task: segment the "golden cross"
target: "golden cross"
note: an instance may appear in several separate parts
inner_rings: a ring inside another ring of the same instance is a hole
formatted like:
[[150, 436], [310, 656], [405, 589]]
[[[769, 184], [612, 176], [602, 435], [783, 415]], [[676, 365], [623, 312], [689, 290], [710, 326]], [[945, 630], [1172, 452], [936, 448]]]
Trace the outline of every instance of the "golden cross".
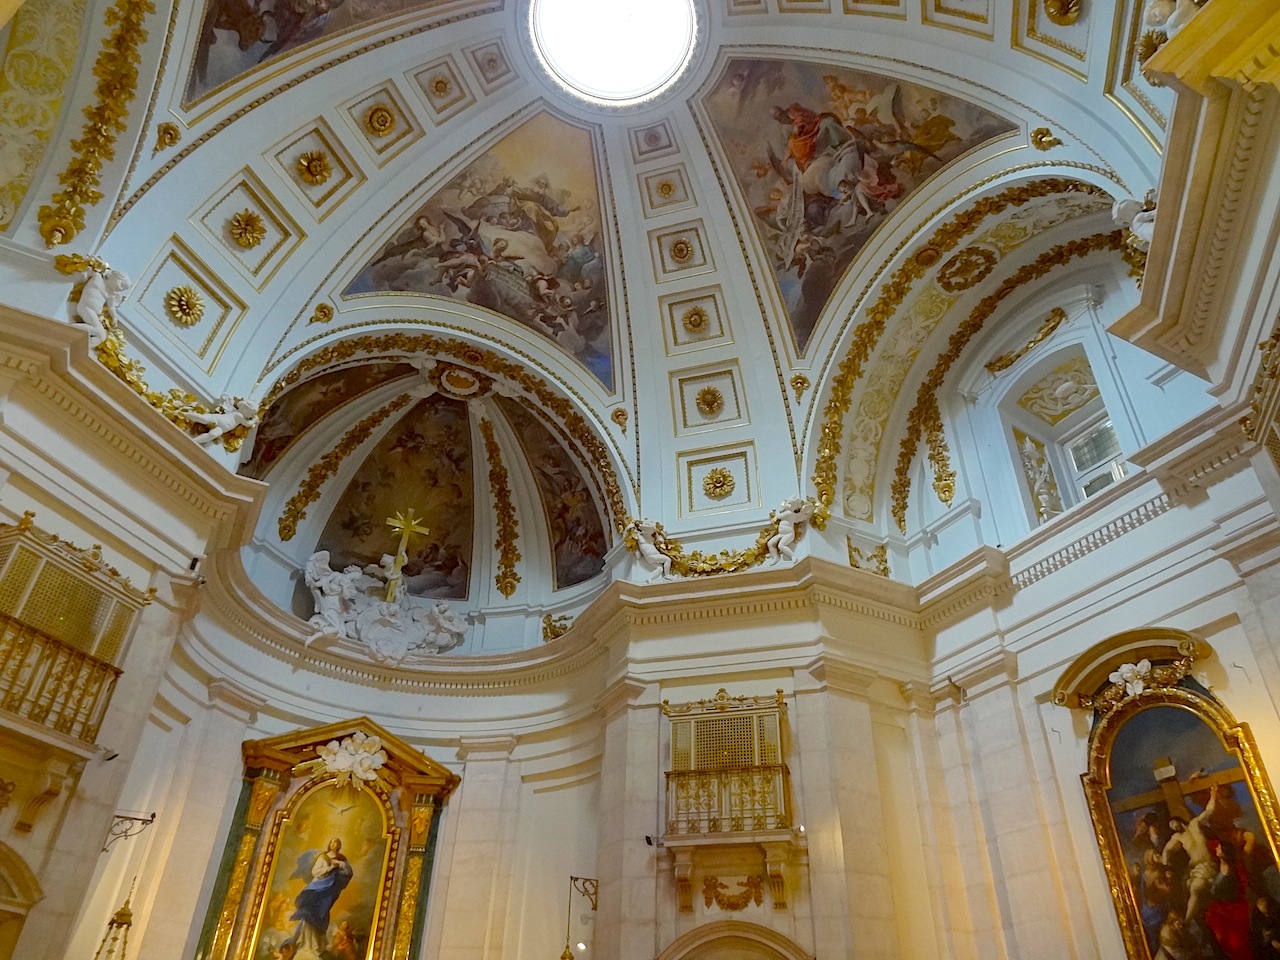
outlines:
[[403, 512], [398, 511], [395, 516], [386, 519], [387, 525], [399, 533], [400, 537], [390, 574], [387, 581], [386, 602], [395, 602], [402, 580], [401, 571], [407, 560], [407, 550], [411, 537], [415, 535], [425, 536], [429, 534], [429, 529], [419, 524], [418, 519], [411, 508]]

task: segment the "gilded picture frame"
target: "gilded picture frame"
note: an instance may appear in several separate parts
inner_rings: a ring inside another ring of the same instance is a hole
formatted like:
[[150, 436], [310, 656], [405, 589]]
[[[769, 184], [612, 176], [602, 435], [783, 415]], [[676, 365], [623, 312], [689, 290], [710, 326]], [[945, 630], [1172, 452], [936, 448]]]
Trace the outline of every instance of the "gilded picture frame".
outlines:
[[1239, 723], [1208, 689], [1190, 676], [1193, 661], [1205, 655], [1206, 647], [1185, 640], [1180, 647], [1146, 648], [1141, 659], [1113, 656], [1107, 682], [1088, 694], [1059, 692], [1058, 703], [1094, 710], [1086, 771], [1081, 779], [1129, 960], [1212, 960], [1259, 955], [1254, 944], [1280, 952], [1280, 875], [1277, 842], [1280, 832], [1275, 796], [1246, 723]]
[[357, 719], [243, 744], [244, 781], [194, 956], [195, 960], [406, 960], [421, 953], [439, 812], [460, 778], [365, 718]]

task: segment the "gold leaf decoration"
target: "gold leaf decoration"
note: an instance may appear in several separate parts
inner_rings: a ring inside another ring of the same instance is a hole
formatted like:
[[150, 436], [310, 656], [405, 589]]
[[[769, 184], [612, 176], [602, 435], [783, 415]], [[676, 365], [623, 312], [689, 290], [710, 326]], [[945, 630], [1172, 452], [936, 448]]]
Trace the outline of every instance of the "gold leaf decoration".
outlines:
[[709, 499], [720, 500], [732, 495], [736, 485], [735, 479], [727, 468], [721, 467], [713, 467], [703, 479], [703, 492]]
[[624, 435], [626, 434], [629, 415], [627, 410], [622, 407], [618, 407], [611, 412], [610, 418], [614, 423], [620, 427]]
[[228, 224], [229, 233], [237, 245], [245, 249], [250, 249], [257, 246], [265, 237], [267, 231], [262, 216], [251, 210], [246, 209], [233, 215]]
[[[336, 446], [310, 467], [296, 492], [287, 503], [277, 525], [281, 541], [291, 540], [296, 533], [298, 522], [306, 517], [306, 508], [320, 496], [321, 487], [337, 469], [345, 458], [362, 444], [386, 418], [409, 404], [414, 398], [407, 394], [403, 394], [365, 417], [346, 432]], [[264, 400], [263, 408], [268, 407]]]
[[562, 424], [565, 433], [581, 451], [583, 461], [592, 468], [604, 486], [604, 499], [608, 503], [616, 532], [621, 533], [627, 521], [627, 515], [617, 477], [612, 465], [608, 448], [595, 434], [586, 420], [567, 399], [521, 365], [495, 353], [458, 339], [442, 339], [431, 334], [391, 333], [354, 337], [331, 344], [300, 360], [297, 365], [273, 384], [260, 406], [265, 411], [289, 387], [298, 382], [308, 372], [344, 362], [363, 354], [406, 356], [452, 356], [470, 367], [483, 370], [495, 378], [517, 385]]
[[509, 597], [514, 593], [521, 578], [515, 569], [515, 564], [522, 558], [517, 546], [518, 536], [518, 523], [511, 499], [508, 473], [502, 461], [501, 450], [489, 420], [482, 417], [479, 422], [489, 465], [489, 481], [497, 525], [497, 537], [493, 546], [499, 551], [499, 567], [495, 577], [495, 584], [504, 597]]
[[754, 874], [737, 881], [740, 889], [736, 894], [727, 894], [728, 886], [715, 876], [707, 876], [704, 880], [704, 905], [709, 909], [713, 903], [723, 911], [738, 911], [753, 903], [758, 906], [763, 903], [763, 877]]
[[298, 157], [297, 166], [298, 174], [303, 181], [311, 185], [322, 185], [328, 180], [332, 173], [332, 165], [326, 153], [320, 150], [306, 151]]
[[970, 246], [962, 249], [946, 262], [939, 271], [937, 277], [938, 285], [947, 292], [955, 293], [971, 288], [987, 277], [994, 268], [997, 258], [995, 253], [983, 247]]
[[118, 0], [106, 13], [105, 22], [113, 29], [97, 56], [92, 71], [97, 80], [94, 103], [83, 109], [86, 120], [79, 138], [71, 140], [73, 157], [58, 179], [63, 188], [52, 195], [51, 204], [42, 206], [38, 213], [41, 234], [47, 247], [68, 243], [85, 227], [85, 207], [97, 204], [104, 196], [98, 189], [104, 164], [114, 160], [116, 137], [127, 129], [128, 105], [137, 91], [139, 52], [148, 35], [142, 24], [155, 9], [151, 0]]
[[449, 78], [443, 75], [438, 75], [429, 80], [429, 88], [432, 95], [438, 99], [442, 99], [448, 96], [452, 91], [452, 83]]
[[696, 334], [706, 329], [709, 324], [709, 316], [707, 310], [697, 304], [688, 308], [681, 317], [681, 322], [686, 331]]
[[1137, 62], [1141, 66], [1162, 47], [1168, 39], [1167, 35], [1162, 31], [1156, 30], [1147, 30], [1141, 35], [1136, 44], [1135, 55]]
[[1066, 311], [1059, 307], [1055, 307], [1050, 312], [1041, 325], [1039, 329], [1027, 342], [1017, 349], [1001, 355], [986, 363], [985, 367], [993, 376], [1011, 366], [1051, 335], [1067, 318]]
[[851, 567], [867, 571], [883, 577], [888, 577], [890, 573], [887, 550], [887, 544], [881, 544], [865, 553], [853, 545], [852, 538], [846, 536], [849, 563]]
[[173, 322], [181, 326], [192, 326], [202, 318], [204, 310], [204, 301], [199, 292], [189, 285], [182, 285], [172, 289], [166, 294], [165, 301], [166, 311]]
[[850, 408], [854, 389], [861, 378], [865, 367], [888, 323], [911, 289], [929, 267], [976, 229], [989, 217], [1003, 212], [1011, 206], [1020, 206], [1034, 199], [1059, 193], [1074, 192], [1106, 196], [1100, 188], [1068, 178], [1047, 178], [1007, 188], [997, 194], [978, 198], [971, 207], [958, 213], [936, 231], [923, 248], [904, 262], [881, 288], [880, 297], [866, 309], [867, 319], [854, 329], [850, 345], [832, 380], [832, 389], [824, 409], [813, 479], [820, 503], [829, 508], [835, 498], [837, 479], [837, 463], [842, 447], [844, 419]]
[[719, 389], [713, 386], [707, 386], [700, 389], [695, 396], [695, 404], [698, 410], [705, 416], [714, 416], [722, 410], [724, 405], [723, 395]]
[[1004, 299], [1020, 286], [1043, 277], [1056, 267], [1064, 265], [1074, 259], [1101, 250], [1121, 251], [1125, 248], [1122, 230], [1092, 235], [1055, 246], [1002, 281], [994, 292], [983, 298], [950, 338], [947, 350], [940, 355], [918, 389], [916, 404], [908, 415], [907, 430], [901, 441], [891, 492], [892, 513], [900, 532], [906, 531], [906, 512], [911, 486], [910, 470], [921, 439], [926, 437], [935, 474], [935, 488], [945, 503], [954, 491], [954, 473], [950, 471], [938, 408], [937, 396], [947, 374], [964, 349]]
[[795, 393], [797, 402], [801, 400], [805, 392], [810, 387], [810, 381], [804, 374], [798, 373], [791, 377], [790, 383]]
[[1063, 142], [1060, 138], [1056, 137], [1048, 127], [1040, 127], [1031, 131], [1030, 138], [1031, 145], [1036, 149], [1042, 151], [1047, 151], [1057, 146], [1061, 146]]
[[[654, 546], [671, 561], [671, 571], [681, 576], [711, 576], [749, 569], [762, 563], [768, 556], [768, 541], [778, 533], [779, 523], [776, 510], [770, 512], [769, 521], [759, 532], [755, 541], [743, 550], [722, 550], [718, 554], [696, 551], [686, 554], [680, 541], [667, 536], [662, 523], [654, 522]], [[818, 500], [809, 497], [807, 502], [813, 505], [813, 512], [807, 523], [819, 530], [824, 530], [829, 516], [829, 509]], [[629, 551], [637, 552], [639, 544], [634, 532], [629, 532], [624, 542]], [[623, 526], [634, 531], [634, 521], [628, 518]], [[803, 535], [803, 527], [798, 527], [797, 538]]]
[[694, 248], [692, 241], [685, 237], [679, 237], [671, 242], [669, 249], [670, 254], [673, 260], [678, 264], [683, 264], [689, 262], [693, 256]]
[[669, 180], [664, 179], [658, 183], [656, 188], [658, 195], [665, 199], [672, 196], [675, 191], [675, 185]]
[[318, 303], [314, 309], [312, 315], [308, 321], [309, 324], [326, 323], [330, 322], [334, 316], [334, 309], [329, 303]]
[[175, 123], [166, 121], [159, 124], [156, 131], [156, 139], [153, 153], [178, 145], [181, 139], [180, 129]]
[[545, 613], [542, 618], [542, 638], [544, 643], [556, 639], [566, 634], [572, 625], [573, 618], [567, 615], [559, 616], [554, 616], [550, 613]]
[[1074, 24], [1079, 18], [1082, 8], [1082, 0], [1044, 0], [1043, 7], [1046, 15], [1052, 23], [1062, 26], [1068, 26]]
[[365, 119], [365, 126], [369, 133], [378, 137], [388, 136], [395, 128], [397, 121], [395, 113], [386, 104], [375, 104], [367, 113]]

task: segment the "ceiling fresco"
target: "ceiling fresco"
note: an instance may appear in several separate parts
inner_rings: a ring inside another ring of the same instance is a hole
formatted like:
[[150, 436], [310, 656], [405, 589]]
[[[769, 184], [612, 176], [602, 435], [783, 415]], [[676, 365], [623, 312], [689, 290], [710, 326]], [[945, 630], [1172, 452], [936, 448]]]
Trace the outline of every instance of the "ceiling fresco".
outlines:
[[359, 272], [343, 292], [344, 297], [386, 292], [419, 293], [471, 303], [505, 315], [554, 342], [580, 362], [610, 391], [614, 389], [613, 323], [607, 287], [600, 193], [591, 132], [543, 111], [513, 130], [428, 199]]
[[385, 362], [359, 365], [325, 373], [307, 381], [284, 394], [270, 407], [257, 430], [252, 457], [239, 467], [239, 474], [262, 480], [291, 444], [311, 426], [320, 422], [339, 406], [356, 397], [389, 381], [416, 374], [416, 370], [409, 364]]
[[441, 0], [414, 2], [410, 0], [206, 0], [193, 62], [183, 99], [187, 107], [216, 89], [306, 44], [340, 34], [398, 14], [441, 5]]
[[430, 532], [410, 544], [403, 578], [410, 595], [435, 599], [464, 599], [468, 596], [474, 525], [473, 460], [467, 404], [437, 394], [414, 405], [386, 434], [356, 472], [327, 523], [315, 550], [330, 550], [332, 566], [377, 564], [385, 554], [394, 553], [394, 543], [384, 519], [412, 508]]
[[555, 586], [558, 590], [587, 580], [602, 572], [607, 544], [599, 511], [578, 466], [539, 420], [519, 403], [504, 397], [497, 397], [498, 402], [508, 422], [518, 437], [529, 463], [547, 519], [554, 558]]
[[845, 270], [882, 222], [914, 189], [951, 160], [991, 139], [1013, 132], [1017, 125], [985, 109], [919, 84], [844, 68], [792, 61], [734, 58], [702, 102], [767, 253], [800, 354], [805, 351], [818, 318]]

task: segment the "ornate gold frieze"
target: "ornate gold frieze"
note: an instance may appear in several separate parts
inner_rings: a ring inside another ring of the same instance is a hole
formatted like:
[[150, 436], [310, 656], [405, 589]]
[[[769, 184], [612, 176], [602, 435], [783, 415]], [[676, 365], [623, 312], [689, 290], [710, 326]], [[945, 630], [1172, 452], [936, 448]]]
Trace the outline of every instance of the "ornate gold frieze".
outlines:
[[[145, 369], [141, 363], [127, 356], [124, 333], [113, 312], [105, 309], [101, 317], [107, 336], [94, 350], [98, 358], [107, 369], [167, 419], [193, 437], [208, 433], [215, 427], [204, 419], [215, 412], [200, 402], [194, 394], [172, 387], [167, 393], [151, 390], [145, 379]], [[110, 272], [109, 266], [99, 258], [75, 254], [55, 256], [55, 268], [68, 275], [93, 272], [103, 274]], [[225, 428], [216, 436], [226, 450], [233, 452], [239, 449], [252, 427], [249, 423], [238, 423], [233, 427]], [[80, 285], [72, 289], [71, 300], [79, 300]], [[236, 398], [226, 398], [236, 405], [242, 405], [243, 401]]]
[[511, 499], [508, 473], [502, 461], [501, 450], [494, 433], [491, 422], [485, 418], [480, 418], [480, 426], [489, 465], [488, 477], [497, 527], [497, 534], [494, 545], [499, 552], [499, 562], [498, 571], [495, 575], [495, 584], [504, 597], [509, 597], [514, 593], [521, 578], [515, 569], [515, 564], [522, 558], [517, 545], [519, 534], [517, 518]]
[[68, 243], [85, 228], [85, 207], [97, 204], [104, 196], [98, 189], [104, 164], [114, 160], [116, 137], [127, 129], [129, 102], [137, 91], [140, 49], [148, 37], [143, 22], [155, 8], [150, 0], [118, 0], [106, 12], [105, 21], [114, 28], [94, 61], [93, 74], [97, 78], [96, 101], [84, 110], [86, 120], [79, 138], [71, 140], [73, 158], [58, 179], [63, 188], [52, 195], [50, 204], [39, 209], [40, 231], [47, 247]]
[[1055, 307], [1049, 313], [1036, 333], [1019, 348], [1001, 355], [986, 363], [985, 367], [993, 376], [1011, 366], [1054, 333], [1067, 318], [1066, 311], [1059, 307]]
[[907, 258], [882, 287], [879, 298], [866, 309], [866, 319], [854, 329], [850, 346], [832, 381], [832, 390], [824, 409], [814, 473], [812, 477], [819, 501], [828, 509], [835, 498], [837, 479], [837, 461], [841, 451], [845, 418], [851, 406], [853, 392], [888, 323], [913, 286], [941, 256], [958, 245], [963, 238], [973, 232], [989, 217], [1041, 197], [1074, 192], [1106, 196], [1099, 188], [1072, 179], [1048, 178], [1008, 188], [996, 194], [978, 199], [971, 207], [958, 213], [936, 231], [915, 255]]
[[[662, 523], [654, 522], [653, 545], [661, 555], [669, 559], [671, 572], [684, 576], [709, 576], [749, 569], [762, 563], [769, 555], [768, 542], [780, 531], [777, 510], [770, 512], [769, 521], [759, 532], [754, 543], [742, 550], [723, 550], [716, 554], [693, 551], [686, 554], [680, 541], [667, 536]], [[830, 512], [821, 502], [808, 498], [814, 510], [808, 521], [818, 530], [824, 530]], [[638, 553], [639, 541], [636, 531], [637, 521], [628, 519], [626, 526], [627, 533], [624, 542], [628, 550]]]
[[[336, 446], [310, 467], [298, 490], [288, 502], [278, 521], [278, 530], [281, 541], [289, 541], [296, 534], [298, 522], [306, 517], [306, 507], [319, 498], [321, 487], [337, 469], [345, 458], [362, 444], [369, 436], [387, 417], [408, 405], [414, 398], [406, 393], [366, 416], [346, 432]], [[261, 409], [268, 409], [269, 403], [265, 400]]]
[[1055, 268], [1083, 256], [1102, 250], [1120, 250], [1124, 248], [1123, 231], [1092, 235], [1055, 246], [1005, 279], [994, 292], [983, 298], [950, 338], [947, 350], [940, 354], [918, 389], [916, 404], [908, 416], [906, 433], [902, 439], [891, 493], [893, 517], [900, 531], [906, 532], [906, 510], [911, 487], [910, 469], [922, 436], [930, 429], [941, 430], [941, 423], [933, 417], [932, 411], [937, 409], [937, 395], [948, 372], [968, 344], [981, 330], [986, 321], [1006, 297], [1023, 284], [1039, 279]]
[[606, 446], [596, 435], [585, 419], [566, 398], [553, 391], [543, 379], [531, 373], [521, 365], [494, 352], [457, 339], [444, 339], [431, 334], [392, 333], [351, 338], [327, 346], [300, 361], [292, 370], [274, 383], [260, 406], [265, 411], [285, 389], [297, 382], [308, 372], [347, 361], [363, 353], [405, 356], [450, 356], [471, 367], [483, 370], [495, 378], [505, 380], [522, 388], [557, 419], [602, 482], [616, 530], [621, 533], [628, 519], [616, 474], [613, 469]]

